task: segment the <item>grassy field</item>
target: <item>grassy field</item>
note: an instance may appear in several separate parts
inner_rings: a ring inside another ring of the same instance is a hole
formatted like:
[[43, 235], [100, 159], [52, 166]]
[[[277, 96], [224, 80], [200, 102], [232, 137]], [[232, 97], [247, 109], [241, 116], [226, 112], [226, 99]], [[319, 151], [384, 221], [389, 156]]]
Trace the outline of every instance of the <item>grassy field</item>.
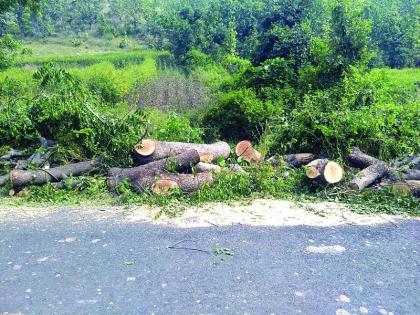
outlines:
[[122, 39], [120, 38], [114, 38], [110, 40], [99, 38], [90, 37], [86, 40], [82, 40], [79, 46], [74, 45], [71, 38], [51, 37], [41, 41], [38, 39], [24, 41], [24, 47], [29, 49], [32, 51], [32, 55], [23, 57], [20, 61], [24, 63], [30, 62], [35, 59], [49, 57], [78, 56], [82, 56], [100, 54], [110, 52], [130, 51], [134, 48], [139, 48], [139, 44], [134, 40], [129, 40], [129, 46], [123, 49], [119, 48], [119, 45]]

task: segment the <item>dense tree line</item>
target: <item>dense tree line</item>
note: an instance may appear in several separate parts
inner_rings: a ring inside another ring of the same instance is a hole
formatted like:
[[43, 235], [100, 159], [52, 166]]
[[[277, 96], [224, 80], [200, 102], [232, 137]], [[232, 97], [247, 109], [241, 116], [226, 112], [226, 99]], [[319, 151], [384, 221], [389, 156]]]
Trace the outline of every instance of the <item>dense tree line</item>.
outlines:
[[[341, 45], [339, 55], [330, 57], [340, 59], [327, 61], [336, 65], [327, 71], [341, 71], [339, 65], [353, 64], [356, 59], [362, 59], [360, 54], [374, 54], [371, 64], [377, 66], [385, 65], [398, 68], [419, 65], [419, 44], [418, 35], [420, 31], [419, 20], [420, 6], [418, 0], [362, 0], [350, 2], [346, 0], [241, 0], [93, 0], [89, 1], [71, 0], [1, 0], [0, 5], [0, 35], [11, 34], [16, 37], [45, 37], [60, 34], [75, 36], [87, 33], [107, 37], [126, 35], [135, 36], [155, 48], [170, 50], [180, 62], [184, 62], [193, 50], [201, 51], [215, 58], [228, 54], [249, 58], [258, 63], [275, 58], [285, 58], [294, 62], [294, 68], [297, 69], [303, 64], [318, 58], [314, 54], [327, 54], [334, 46]], [[363, 45], [368, 50], [360, 51]]]

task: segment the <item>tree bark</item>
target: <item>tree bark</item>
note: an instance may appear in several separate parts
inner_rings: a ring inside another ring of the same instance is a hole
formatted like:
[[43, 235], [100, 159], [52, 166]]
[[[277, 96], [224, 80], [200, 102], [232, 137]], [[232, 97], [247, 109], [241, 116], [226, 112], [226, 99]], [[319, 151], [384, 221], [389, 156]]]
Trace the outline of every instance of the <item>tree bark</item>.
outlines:
[[58, 182], [70, 176], [78, 176], [87, 173], [91, 172], [98, 168], [101, 164], [99, 160], [92, 160], [58, 167], [47, 170], [28, 170], [24, 171], [20, 170], [12, 170], [10, 174], [10, 179], [12, 187], [15, 188], [21, 187], [29, 185], [40, 185], [45, 184], [49, 182]]
[[412, 195], [415, 197], [420, 198], [420, 180], [406, 180], [408, 181], [398, 182], [393, 184], [393, 192], [397, 194], [406, 196], [408, 195]]
[[10, 176], [11, 175], [8, 174], [0, 176], [0, 186], [6, 185], [9, 181], [10, 180]]
[[217, 174], [220, 174], [222, 170], [220, 166], [212, 164], [199, 162], [195, 167], [197, 172], [200, 173], [206, 173], [213, 172]]
[[356, 174], [354, 179], [350, 182], [349, 187], [354, 190], [358, 190], [361, 191], [387, 175], [389, 171], [389, 167], [383, 162], [379, 162], [368, 167], [363, 170], [357, 174]]
[[26, 154], [21, 151], [12, 149], [9, 152], [1, 157], [0, 158], [0, 159], [5, 160], [11, 160], [16, 158], [25, 157], [26, 157], [30, 154]]
[[372, 165], [383, 162], [379, 160], [362, 152], [358, 147], [354, 147], [351, 154], [348, 155], [348, 160], [352, 166], [362, 169], [364, 169]]
[[323, 183], [335, 184], [341, 181], [344, 175], [344, 172], [341, 166], [335, 162], [331, 161], [327, 159], [317, 159], [308, 164], [306, 172], [307, 177], [311, 179], [315, 179]]
[[197, 150], [193, 149], [169, 158], [159, 160], [148, 164], [126, 169], [114, 168], [109, 171], [107, 183], [108, 187], [115, 190], [121, 182], [127, 179], [132, 182], [138, 181], [143, 178], [156, 176], [168, 171], [167, 167], [171, 164], [174, 164], [174, 171], [181, 171], [190, 169], [201, 161]]
[[189, 174], [175, 174], [167, 173], [165, 174], [161, 174], [156, 177], [151, 176], [147, 177], [140, 178], [133, 182], [133, 187], [135, 191], [151, 190], [155, 193], [160, 194], [168, 194], [172, 190], [177, 188], [186, 193], [191, 193], [198, 190], [206, 184], [212, 185], [214, 181], [211, 173], [199, 173], [195, 175]]
[[[143, 165], [159, 160], [178, 155], [190, 150], [196, 150], [199, 155], [208, 155], [212, 154], [214, 159], [221, 157], [227, 159], [230, 154], [230, 146], [225, 142], [219, 142], [212, 144], [199, 144], [176, 142], [167, 142], [148, 140], [144, 140], [142, 145], [134, 149], [132, 153], [132, 157], [133, 161], [136, 166]], [[149, 150], [144, 150], [146, 145]]]
[[315, 160], [315, 155], [310, 153], [298, 153], [300, 154], [295, 154], [285, 155], [284, 158], [285, 163], [293, 167], [298, 168], [311, 162]]
[[420, 170], [414, 169], [409, 169], [403, 172], [402, 177], [406, 180], [416, 180], [414, 181], [420, 180]]

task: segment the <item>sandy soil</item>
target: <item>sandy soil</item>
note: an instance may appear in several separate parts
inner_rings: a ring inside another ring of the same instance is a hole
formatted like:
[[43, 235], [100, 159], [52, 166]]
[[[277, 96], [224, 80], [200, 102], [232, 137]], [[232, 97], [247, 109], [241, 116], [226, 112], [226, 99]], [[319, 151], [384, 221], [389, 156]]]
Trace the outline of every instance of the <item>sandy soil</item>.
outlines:
[[161, 209], [144, 206], [134, 207], [91, 206], [87, 205], [71, 207], [21, 207], [17, 208], [0, 206], [0, 223], [9, 221], [42, 219], [47, 216], [52, 215], [59, 209], [65, 209], [70, 221], [77, 224], [86, 220], [113, 220], [118, 223], [131, 224], [146, 222], [159, 225], [168, 225], [181, 228], [218, 226], [237, 225], [268, 226], [294, 226], [299, 225], [322, 226], [357, 225], [397, 224], [396, 221], [403, 219], [414, 219], [409, 217], [399, 216], [391, 216], [383, 214], [375, 214], [363, 215], [352, 212], [343, 205], [334, 203], [298, 203], [290, 201], [272, 200], [256, 200], [246, 205], [237, 203], [232, 205], [220, 204], [209, 204], [204, 206], [188, 208], [180, 217], [170, 218], [164, 215], [159, 215]]

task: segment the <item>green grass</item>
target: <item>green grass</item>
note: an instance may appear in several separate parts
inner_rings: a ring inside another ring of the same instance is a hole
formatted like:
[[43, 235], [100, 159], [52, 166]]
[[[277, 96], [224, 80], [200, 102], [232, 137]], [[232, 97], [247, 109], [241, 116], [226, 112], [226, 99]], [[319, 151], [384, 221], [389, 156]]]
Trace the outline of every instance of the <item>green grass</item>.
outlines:
[[30, 49], [32, 52], [32, 56], [24, 56], [20, 62], [27, 63], [34, 59], [40, 59], [50, 57], [75, 56], [82, 56], [100, 54], [111, 52], [115, 52], [128, 51], [139, 46], [135, 40], [130, 40], [130, 45], [124, 49], [119, 48], [119, 43], [121, 42], [121, 38], [115, 38], [108, 40], [100, 38], [90, 37], [82, 41], [81, 45], [77, 47], [72, 44], [72, 38], [51, 37], [41, 41], [37, 39], [33, 41], [29, 40], [25, 40], [23, 44], [24, 47]]

